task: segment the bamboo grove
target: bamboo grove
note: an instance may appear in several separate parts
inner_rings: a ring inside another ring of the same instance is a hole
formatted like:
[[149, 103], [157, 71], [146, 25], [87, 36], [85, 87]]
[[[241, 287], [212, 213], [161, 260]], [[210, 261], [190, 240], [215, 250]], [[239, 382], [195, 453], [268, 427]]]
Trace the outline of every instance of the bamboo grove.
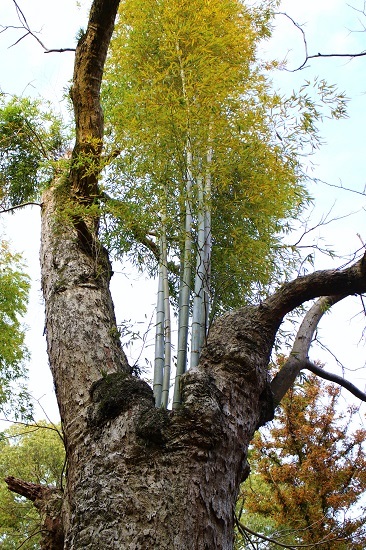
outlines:
[[[158, 274], [154, 390], [157, 406], [168, 404], [173, 351], [176, 350], [176, 371], [173, 408], [180, 405], [179, 379], [188, 366], [196, 367], [212, 319], [220, 311], [243, 303], [256, 282], [262, 285], [268, 283], [273, 273], [282, 219], [297, 215], [306, 198], [301, 182], [297, 156], [286, 135], [280, 140], [276, 131], [275, 117], [284, 106], [281, 99], [272, 92], [256, 56], [258, 42], [269, 35], [269, 7], [251, 11], [237, 0], [214, 2], [205, 0], [183, 1], [127, 0], [122, 3], [105, 76], [104, 97], [111, 143], [122, 152], [108, 170], [105, 186], [113, 219], [108, 225], [109, 243], [119, 254], [127, 252], [139, 266]], [[177, 343], [172, 340], [172, 303], [177, 317]]]

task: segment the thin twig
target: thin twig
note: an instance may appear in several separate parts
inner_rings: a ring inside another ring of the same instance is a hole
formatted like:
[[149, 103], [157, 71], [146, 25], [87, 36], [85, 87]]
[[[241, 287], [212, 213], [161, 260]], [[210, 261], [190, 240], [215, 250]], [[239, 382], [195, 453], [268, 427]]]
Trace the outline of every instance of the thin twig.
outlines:
[[305, 68], [307, 63], [310, 59], [325, 58], [333, 58], [331, 57], [340, 58], [346, 58], [351, 59], [366, 56], [366, 51], [355, 53], [337, 53], [325, 54], [318, 52], [317, 54], [309, 55], [308, 51], [308, 47], [305, 33], [301, 25], [297, 22], [285, 12], [275, 12], [275, 15], [281, 15], [289, 19], [296, 28], [301, 32], [304, 45], [305, 54], [305, 58], [301, 65], [295, 69], [290, 69], [284, 68], [285, 71], [290, 72], [295, 72], [301, 70]]
[[21, 25], [20, 27], [12, 26], [1, 26], [1, 33], [10, 28], [12, 29], [23, 30], [27, 32], [8, 47], [10, 48], [18, 44], [22, 40], [28, 36], [32, 36], [39, 44], [43, 49], [45, 53], [58, 53], [69, 52], [74, 52], [77, 50], [74, 48], [69, 48], [51, 49], [47, 48], [44, 44], [39, 38], [34, 31], [32, 31], [24, 14], [17, 2], [13, 0], [19, 21], [20, 21]]
[[17, 550], [24, 546], [24, 544], [30, 540], [37, 535], [42, 533], [44, 531], [41, 529], [37, 529], [39, 530], [35, 531], [30, 535], [25, 538], [21, 544], [16, 547], [16, 550]]
[[[58, 434], [64, 444], [64, 440], [63, 436], [59, 430], [54, 423], [50, 421], [50, 424], [52, 424], [52, 426], [48, 426], [40, 424], [34, 423], [29, 423], [20, 421], [16, 421], [5, 418], [0, 418], [0, 421], [4, 422], [8, 422], [12, 424], [17, 424], [22, 425], [26, 427], [32, 428], [36, 428], [37, 429], [33, 431], [35, 431], [39, 429], [45, 429], [49, 430], [54, 431]], [[16, 434], [16, 436], [10, 435], [12, 436], [5, 436], [10, 438], [15, 437], [23, 434]], [[28, 433], [30, 432], [24, 432], [24, 434]]]
[[239, 531], [243, 536], [245, 532], [257, 537], [268, 542], [270, 542], [284, 548], [292, 550], [296, 550], [299, 548], [314, 548], [321, 545], [326, 544], [330, 542], [337, 542], [347, 540], [347, 538], [339, 538], [329, 539], [310, 544], [296, 545], [287, 545], [280, 542], [274, 539], [258, 533], [243, 525], [238, 519], [234, 511], [234, 520]]
[[42, 205], [41, 203], [35, 202], [28, 202], [6, 208], [2, 208], [0, 211], [0, 215], [1, 214], [13, 211], [19, 208], [22, 208], [26, 206], [30, 206], [33, 205], [41, 207]]
[[357, 191], [357, 190], [345, 187], [341, 184], [340, 185], [332, 184], [318, 178], [314, 178], [315, 183], [316, 182], [319, 182], [328, 186], [331, 187], [339, 189], [353, 193], [358, 194], [364, 197], [366, 196], [366, 194], [365, 190], [363, 191]]

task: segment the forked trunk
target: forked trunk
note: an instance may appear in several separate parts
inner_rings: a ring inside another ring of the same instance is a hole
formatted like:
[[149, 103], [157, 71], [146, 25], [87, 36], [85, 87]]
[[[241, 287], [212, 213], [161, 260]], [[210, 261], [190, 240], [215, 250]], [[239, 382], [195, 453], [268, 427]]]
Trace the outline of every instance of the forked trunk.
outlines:
[[65, 546], [68, 550], [89, 548], [182, 549], [231, 549], [233, 541], [233, 509], [239, 485], [246, 471], [246, 449], [255, 429], [263, 417], [263, 405], [267, 406], [268, 385], [265, 366], [272, 340], [263, 332], [250, 334], [250, 353], [240, 345], [243, 335], [244, 311], [226, 316], [212, 330], [209, 343], [202, 355], [201, 368], [189, 371], [182, 379], [183, 407], [173, 412], [155, 408], [152, 390], [144, 381], [130, 375], [117, 336], [112, 303], [108, 287], [111, 272], [107, 255], [93, 237], [91, 248], [86, 249], [73, 223], [55, 212], [56, 190], [45, 193], [43, 208], [42, 277], [46, 306], [46, 325], [48, 349], [65, 436], [68, 461], [67, 482], [63, 510]]

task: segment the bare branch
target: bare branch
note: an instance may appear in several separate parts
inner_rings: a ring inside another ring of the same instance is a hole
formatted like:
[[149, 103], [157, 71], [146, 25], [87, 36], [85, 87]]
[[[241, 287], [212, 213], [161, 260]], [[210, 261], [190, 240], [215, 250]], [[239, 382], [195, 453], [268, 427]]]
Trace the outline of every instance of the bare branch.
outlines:
[[18, 44], [22, 40], [28, 36], [32, 36], [38, 43], [41, 46], [45, 53], [53, 53], [74, 52], [77, 50], [74, 48], [69, 48], [51, 49], [47, 48], [37, 35], [36, 31], [32, 31], [24, 14], [17, 2], [13, 0], [17, 14], [19, 20], [22, 26], [5, 26], [1, 25], [0, 28], [1, 28], [0, 33], [1, 33], [9, 29], [23, 30], [27, 32], [22, 36], [15, 42], [8, 47], [10, 48]]
[[329, 217], [332, 212], [335, 204], [334, 202], [326, 214], [322, 215], [319, 221], [309, 227], [308, 224], [310, 218], [311, 220], [311, 212], [309, 218], [304, 220], [302, 224], [304, 228], [300, 236], [294, 244], [288, 245], [292, 248], [296, 249], [305, 248], [313, 248], [321, 252], [335, 257], [335, 254], [329, 250], [321, 248], [318, 244], [304, 245], [300, 244], [306, 236], [322, 227], [338, 221], [349, 217], [360, 212], [360, 210], [352, 212], [339, 216]]
[[352, 53], [346, 54], [324, 54], [320, 53], [312, 55], [307, 56], [302, 65], [297, 68], [298, 69], [289, 70], [289, 72], [295, 72], [304, 68], [308, 60], [312, 59], [321, 58], [330, 58], [334, 57], [339, 58], [345, 58], [352, 59], [354, 58], [366, 56], [366, 51], [362, 51], [364, 52], [355, 53], [351, 54]]
[[366, 196], [366, 190], [360, 191], [343, 186], [341, 182], [340, 185], [330, 183], [325, 181], [318, 178], [314, 178], [315, 183], [316, 182], [319, 182], [328, 186], [346, 191], [360, 195], [364, 197]]
[[338, 538], [328, 539], [314, 543], [309, 544], [291, 545], [284, 544], [279, 542], [279, 541], [256, 532], [245, 526], [241, 523], [234, 512], [234, 517], [235, 523], [240, 533], [245, 536], [246, 533], [253, 535], [265, 541], [273, 543], [283, 548], [292, 550], [296, 550], [300, 548], [308, 548], [306, 549], [315, 548], [323, 544], [327, 544], [330, 542], [338, 542], [343, 541], [348, 539], [346, 538]]
[[331, 356], [338, 366], [339, 367], [343, 370], [342, 371], [343, 373], [346, 369], [346, 368], [328, 346], [323, 343], [325, 342], [323, 342], [317, 338], [317, 337], [315, 334], [314, 340], [321, 348]]
[[366, 393], [360, 390], [353, 384], [342, 377], [326, 371], [319, 366], [309, 361], [301, 369], [306, 369], [312, 372], [318, 376], [324, 379], [335, 383], [343, 387], [353, 394], [354, 396], [363, 401], [366, 402]]
[[276, 12], [275, 15], [281, 15], [285, 17], [290, 20], [295, 27], [301, 32], [304, 46], [305, 54], [305, 58], [301, 65], [295, 69], [283, 69], [289, 72], [295, 72], [301, 70], [305, 68], [307, 63], [310, 59], [325, 58], [333, 58], [331, 57], [340, 58], [346, 58], [351, 59], [366, 56], [366, 50], [361, 52], [355, 53], [337, 53], [325, 54], [318, 52], [317, 54], [309, 55], [308, 51], [308, 47], [305, 33], [301, 25], [297, 22], [285, 12]]
[[25, 207], [25, 206], [29, 206], [33, 205], [41, 207], [42, 205], [41, 203], [35, 202], [28, 202], [6, 208], [2, 208], [1, 206], [0, 214], [1, 214], [14, 211], [14, 210]]

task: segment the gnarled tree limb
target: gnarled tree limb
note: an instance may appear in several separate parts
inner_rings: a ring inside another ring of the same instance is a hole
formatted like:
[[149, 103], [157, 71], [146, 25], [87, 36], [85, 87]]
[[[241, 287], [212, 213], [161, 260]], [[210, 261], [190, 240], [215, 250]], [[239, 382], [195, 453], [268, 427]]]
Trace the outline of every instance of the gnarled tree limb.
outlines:
[[271, 382], [271, 388], [275, 406], [279, 404], [283, 397], [293, 384], [301, 370], [306, 369], [325, 379], [336, 383], [345, 388], [362, 401], [366, 401], [366, 394], [360, 390], [350, 382], [339, 376], [326, 371], [309, 360], [308, 353], [317, 327], [322, 317], [330, 307], [345, 298], [347, 296], [341, 295], [336, 296], [323, 297], [316, 301], [305, 316], [298, 331], [289, 357], [284, 365]]
[[273, 295], [269, 297], [262, 303], [262, 307], [269, 312], [274, 322], [280, 323], [286, 314], [307, 301], [322, 296], [328, 297], [333, 296], [341, 296], [345, 297], [354, 294], [360, 294], [366, 291], [366, 253], [363, 257], [349, 267], [344, 269], [324, 270], [315, 272], [311, 274], [299, 277], [292, 281], [281, 286]]
[[40, 514], [42, 539], [41, 546], [41, 550], [63, 550], [64, 546], [64, 532], [62, 520], [61, 510], [63, 498], [63, 492], [55, 487], [29, 482], [10, 476], [4, 479], [9, 490], [32, 501]]

